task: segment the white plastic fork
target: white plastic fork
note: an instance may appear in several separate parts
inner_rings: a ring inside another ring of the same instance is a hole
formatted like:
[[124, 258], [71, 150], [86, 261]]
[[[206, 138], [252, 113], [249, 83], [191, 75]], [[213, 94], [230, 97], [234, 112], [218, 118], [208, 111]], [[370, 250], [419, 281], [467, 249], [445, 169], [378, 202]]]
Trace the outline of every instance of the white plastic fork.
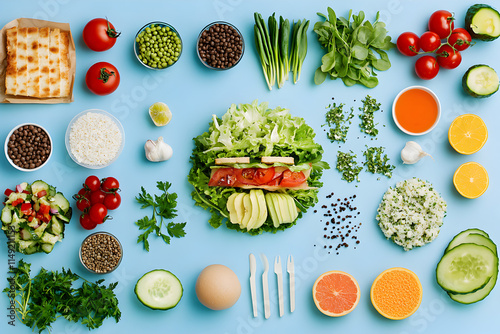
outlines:
[[290, 297], [290, 312], [293, 312], [295, 308], [295, 283], [294, 264], [294, 260], [292, 255], [288, 255], [287, 266], [287, 272], [289, 273], [289, 277]]
[[283, 287], [282, 266], [280, 257], [279, 255], [275, 257], [274, 270], [275, 274], [276, 272], [277, 278], [278, 287], [279, 307], [279, 314], [282, 318], [284, 311], [283, 288]]
[[260, 256], [264, 266], [264, 271], [262, 277], [263, 291], [264, 307], [265, 319], [268, 319], [270, 316], [270, 301], [269, 297], [268, 278], [269, 264], [265, 254], [261, 253]]

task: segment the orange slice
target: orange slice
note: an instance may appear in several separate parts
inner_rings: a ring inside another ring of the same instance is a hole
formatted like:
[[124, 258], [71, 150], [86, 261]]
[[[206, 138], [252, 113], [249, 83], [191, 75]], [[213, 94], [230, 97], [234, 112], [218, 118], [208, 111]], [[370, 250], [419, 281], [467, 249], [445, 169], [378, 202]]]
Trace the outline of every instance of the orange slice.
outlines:
[[360, 291], [358, 283], [350, 274], [340, 271], [329, 271], [318, 277], [313, 286], [313, 299], [318, 309], [324, 314], [328, 316], [335, 317], [343, 316], [355, 309], [360, 299]]
[[396, 320], [404, 319], [410, 316], [419, 308], [422, 298], [423, 293], [421, 284], [416, 274], [408, 269], [396, 267], [388, 269], [381, 273], [375, 280], [372, 285], [370, 295], [372, 303], [376, 310], [383, 316], [389, 319]]
[[476, 152], [480, 150], [486, 142], [488, 137], [488, 132], [485, 124], [479, 116], [471, 114], [465, 114], [457, 117], [451, 124], [448, 133], [449, 144], [459, 153], [468, 155]]
[[453, 178], [453, 182], [457, 191], [463, 196], [467, 198], [473, 199], [479, 197], [487, 190], [489, 183], [488, 173], [484, 167], [478, 163], [474, 162], [468, 162], [461, 165], [455, 172]]

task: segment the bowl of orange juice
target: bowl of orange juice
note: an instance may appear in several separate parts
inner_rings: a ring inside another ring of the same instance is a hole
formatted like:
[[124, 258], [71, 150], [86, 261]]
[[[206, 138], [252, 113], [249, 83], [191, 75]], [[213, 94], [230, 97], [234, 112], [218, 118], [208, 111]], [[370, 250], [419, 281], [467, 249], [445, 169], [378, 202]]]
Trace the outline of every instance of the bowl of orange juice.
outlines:
[[394, 121], [400, 130], [409, 135], [423, 135], [428, 133], [433, 130], [441, 118], [441, 107], [440, 102], [436, 94], [428, 88], [423, 86], [411, 86], [402, 90], [395, 98], [392, 108], [392, 113]]

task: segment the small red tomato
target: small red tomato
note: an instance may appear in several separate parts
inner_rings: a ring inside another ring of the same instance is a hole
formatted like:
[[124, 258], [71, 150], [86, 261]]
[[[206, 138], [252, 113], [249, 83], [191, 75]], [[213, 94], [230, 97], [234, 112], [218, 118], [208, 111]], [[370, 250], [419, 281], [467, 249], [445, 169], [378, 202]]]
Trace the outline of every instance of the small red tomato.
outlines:
[[90, 203], [89, 199], [88, 199], [84, 197], [79, 197], [77, 200], [76, 205], [79, 210], [83, 212], [88, 208], [90, 207]]
[[84, 197], [89, 198], [90, 194], [90, 191], [89, 190], [85, 188], [81, 188], [78, 192], [77, 194]]
[[115, 192], [114, 193], [110, 193], [105, 196], [103, 204], [105, 205], [108, 210], [114, 210], [118, 208], [120, 206], [121, 202], [121, 197], [119, 193]]
[[452, 33], [448, 39], [448, 43], [458, 51], [462, 51], [468, 48], [471, 44], [471, 37], [467, 30], [466, 30], [462, 28], [457, 28], [452, 31]]
[[92, 176], [87, 177], [85, 181], [84, 186], [88, 188], [91, 191], [95, 191], [99, 189], [101, 184], [101, 183], [98, 177], [94, 175], [90, 175]]
[[104, 192], [99, 189], [99, 190], [91, 192], [90, 195], [90, 203], [92, 206], [98, 203], [100, 203], [102, 204], [106, 195]]
[[120, 76], [118, 71], [115, 66], [109, 63], [105, 62], [98, 62], [90, 67], [86, 75], [86, 84], [89, 90], [93, 93], [97, 95], [106, 95], [110, 94], [115, 91], [118, 87], [120, 82]]
[[98, 203], [91, 206], [90, 209], [89, 213], [90, 219], [94, 222], [98, 224], [102, 224], [108, 217], [107, 216], [107, 208], [102, 203]]
[[81, 226], [85, 229], [87, 230], [91, 230], [95, 228], [97, 225], [97, 223], [93, 222], [90, 218], [89, 214], [82, 214], [80, 217], [79, 221]]
[[404, 32], [398, 37], [397, 42], [396, 44], [399, 51], [404, 55], [409, 56], [413, 56], [417, 55], [420, 48], [419, 42], [419, 38], [415, 33], [411, 32]]
[[441, 41], [439, 37], [435, 32], [427, 31], [420, 37], [420, 45], [421, 49], [425, 52], [432, 52], [438, 49], [441, 45]]
[[83, 39], [85, 43], [91, 50], [99, 52], [107, 50], [111, 48], [116, 42], [116, 40], [120, 33], [116, 31], [113, 25], [106, 19], [101, 18], [97, 18], [88, 22], [84, 28], [83, 33]]
[[451, 46], [447, 45], [443, 45], [443, 46], [439, 48], [436, 52], [438, 62], [441, 68], [442, 67], [448, 69], [453, 69], [459, 66], [462, 60], [462, 59], [461, 55], [459, 51], [453, 49]]
[[418, 77], [424, 80], [428, 80], [432, 79], [437, 76], [439, 70], [439, 66], [437, 60], [433, 56], [427, 55], [419, 58], [416, 62], [415, 67], [415, 71]]
[[428, 29], [433, 32], [437, 33], [439, 35], [440, 39], [444, 39], [448, 37], [451, 33], [454, 28], [454, 19], [453, 14], [448, 11], [444, 10], [438, 10], [432, 14], [429, 20], [428, 25]]
[[102, 180], [101, 189], [105, 192], [116, 192], [118, 189], [119, 191], [119, 183], [117, 179], [113, 177], [107, 177]]

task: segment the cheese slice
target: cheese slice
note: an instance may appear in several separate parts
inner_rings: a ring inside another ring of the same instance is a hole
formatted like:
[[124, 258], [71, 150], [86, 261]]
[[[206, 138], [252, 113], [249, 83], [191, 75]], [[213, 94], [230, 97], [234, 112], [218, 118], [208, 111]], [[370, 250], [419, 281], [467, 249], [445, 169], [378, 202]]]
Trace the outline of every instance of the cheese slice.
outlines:
[[16, 95], [17, 89], [17, 28], [13, 27], [6, 31], [7, 49], [7, 60], [6, 75], [5, 82], [6, 90], [5, 94], [10, 95]]
[[60, 82], [61, 78], [60, 73], [60, 60], [59, 56], [60, 44], [60, 29], [57, 28], [50, 31], [49, 36], [49, 66], [50, 70], [49, 73], [50, 93], [50, 97], [59, 97], [61, 92], [60, 87]]
[[59, 51], [60, 67], [61, 80], [60, 85], [60, 96], [65, 97], [70, 95], [70, 91], [71, 85], [69, 75], [70, 71], [69, 48], [69, 32], [61, 31], [60, 36], [60, 47]]
[[27, 48], [27, 36], [28, 28], [19, 28], [17, 36], [17, 84], [16, 95], [27, 96], [28, 78]]
[[40, 73], [38, 51], [39, 46], [38, 39], [38, 28], [32, 27], [28, 28], [27, 41], [27, 66], [28, 74], [27, 91], [27, 95], [33, 97], [39, 97], [40, 93]]
[[39, 97], [45, 98], [50, 96], [49, 63], [49, 27], [39, 28], [39, 56], [40, 78], [39, 82], [40, 88], [40, 92]]
[[292, 157], [274, 157], [266, 156], [268, 157], [263, 157], [261, 158], [261, 162], [267, 164], [281, 163], [291, 165], [295, 164], [294, 163], [294, 158]]

